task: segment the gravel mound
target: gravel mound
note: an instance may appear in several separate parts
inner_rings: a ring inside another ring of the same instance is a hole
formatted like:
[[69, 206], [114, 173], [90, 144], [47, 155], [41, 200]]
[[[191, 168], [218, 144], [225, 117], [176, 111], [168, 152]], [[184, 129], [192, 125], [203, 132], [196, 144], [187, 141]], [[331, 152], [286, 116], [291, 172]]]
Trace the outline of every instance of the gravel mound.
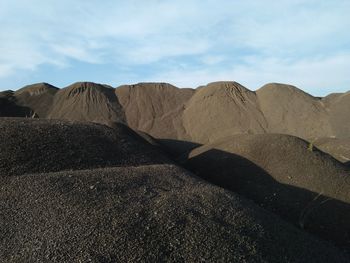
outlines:
[[237, 195], [194, 178], [184, 170], [172, 165], [154, 165], [148, 166], [110, 168], [19, 176], [3, 178], [0, 194], [0, 262], [186, 262], [349, 262], [349, 258], [329, 244], [319, 240], [299, 230]]
[[199, 147], [191, 151], [185, 165], [196, 174], [214, 183], [243, 195], [298, 226], [309, 231], [339, 244], [350, 249], [350, 169], [327, 154], [323, 153], [305, 141], [293, 136], [274, 134], [262, 134], [258, 135], [241, 135], [231, 136], [213, 143]]
[[29, 173], [46, 172], [50, 172], [64, 170], [72, 170], [111, 166], [148, 164], [163, 163], [168, 161], [156, 148], [152, 146], [129, 128], [122, 124], [117, 123], [113, 124], [114, 129], [100, 124], [68, 121], [29, 119], [0, 118], [0, 177]]

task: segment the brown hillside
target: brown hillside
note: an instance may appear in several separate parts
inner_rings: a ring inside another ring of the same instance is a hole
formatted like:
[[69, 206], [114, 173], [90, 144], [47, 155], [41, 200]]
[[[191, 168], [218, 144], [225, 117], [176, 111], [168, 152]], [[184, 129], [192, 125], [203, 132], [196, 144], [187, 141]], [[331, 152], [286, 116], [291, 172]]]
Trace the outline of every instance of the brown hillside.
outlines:
[[185, 130], [184, 130], [182, 122], [182, 115], [185, 103], [190, 99], [194, 92], [192, 89], [181, 89], [166, 83], [141, 83], [133, 85], [125, 85], [117, 88], [116, 93], [120, 103], [124, 110], [127, 123], [131, 128], [139, 130], [148, 133], [153, 136], [159, 138], [170, 138], [174, 139], [179, 138], [186, 138]]
[[52, 108], [48, 116], [49, 119], [62, 119], [82, 121], [89, 121], [101, 123], [116, 122], [116, 121], [123, 122], [126, 120], [121, 106], [114, 92], [114, 89], [105, 85], [98, 84], [87, 82], [78, 82], [58, 91], [55, 95]]
[[187, 104], [183, 116], [183, 126], [193, 142], [202, 143], [207, 143], [226, 136], [234, 134], [247, 133], [265, 133], [267, 124], [258, 106], [257, 98], [254, 92], [247, 89], [241, 85], [235, 82], [214, 82], [197, 90]]
[[268, 131], [271, 133], [279, 133], [297, 136], [305, 139], [319, 137], [330, 136], [332, 132], [329, 121], [328, 113], [321, 100], [310, 95], [293, 86], [282, 84], [272, 83], [264, 86], [256, 91], [261, 110], [265, 117], [268, 124]]

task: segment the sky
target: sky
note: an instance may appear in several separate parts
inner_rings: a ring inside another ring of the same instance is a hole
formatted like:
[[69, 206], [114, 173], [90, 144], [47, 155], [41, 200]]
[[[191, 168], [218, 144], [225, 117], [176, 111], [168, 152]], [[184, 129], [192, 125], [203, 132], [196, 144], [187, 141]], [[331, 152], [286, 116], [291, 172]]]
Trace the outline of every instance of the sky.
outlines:
[[0, 90], [17, 89], [25, 85], [40, 82], [47, 82], [58, 87], [63, 87], [78, 81], [89, 81], [108, 84], [112, 86], [142, 82], [168, 82], [180, 87], [196, 87], [213, 81], [226, 80], [236, 81], [254, 91], [267, 83], [274, 82], [292, 84], [315, 96], [322, 96], [334, 92], [344, 92], [350, 90], [350, 0], [279, 0], [249, 0], [245, 1], [231, 0], [100, 0], [0, 0]]

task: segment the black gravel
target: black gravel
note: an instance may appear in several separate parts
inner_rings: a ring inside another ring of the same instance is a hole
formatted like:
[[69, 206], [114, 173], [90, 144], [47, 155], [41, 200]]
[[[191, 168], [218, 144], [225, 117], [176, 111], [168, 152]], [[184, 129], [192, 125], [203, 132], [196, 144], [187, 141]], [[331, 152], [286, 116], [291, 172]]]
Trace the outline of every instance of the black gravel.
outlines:
[[284, 222], [276, 216], [243, 199], [237, 195], [195, 178], [184, 170], [173, 165], [153, 165], [147, 166], [110, 168], [6, 177], [1, 179], [0, 202], [0, 262], [339, 262], [350, 262], [343, 253], [330, 245], [311, 236]]
[[13, 118], [0, 118], [0, 177], [29, 173], [84, 169], [91, 168], [117, 166], [148, 164], [164, 163], [169, 161], [153, 146], [152, 146], [130, 129], [122, 124], [117, 123], [113, 125], [114, 129], [103, 125], [91, 123], [82, 122]]

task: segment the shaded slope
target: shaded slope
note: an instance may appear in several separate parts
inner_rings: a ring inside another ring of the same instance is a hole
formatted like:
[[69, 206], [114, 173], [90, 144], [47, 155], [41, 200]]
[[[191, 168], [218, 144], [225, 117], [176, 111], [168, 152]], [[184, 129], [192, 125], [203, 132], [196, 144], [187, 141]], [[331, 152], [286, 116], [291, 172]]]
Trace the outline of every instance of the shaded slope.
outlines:
[[54, 96], [59, 89], [47, 83], [39, 83], [35, 84], [26, 86], [21, 89], [17, 90], [14, 94], [16, 101], [17, 105], [24, 107], [30, 108], [32, 112], [36, 114], [40, 118], [46, 118], [49, 112], [52, 105]]
[[334, 241], [345, 247], [350, 247], [350, 170], [325, 153], [318, 151], [315, 147], [312, 151], [308, 150], [308, 143], [296, 137], [286, 135], [270, 134], [262, 134], [260, 135], [241, 135], [231, 136], [210, 144], [194, 149], [189, 155], [186, 165], [199, 176], [226, 188], [242, 194], [273, 212], [313, 233]]
[[14, 92], [9, 90], [7, 91], [0, 92], [0, 117], [28, 117], [32, 116], [32, 112], [29, 108], [25, 107], [22, 107], [18, 105], [17, 104], [16, 98], [14, 96]]
[[268, 132], [273, 133], [279, 133], [292, 135], [307, 139], [308, 138], [322, 137], [332, 135], [332, 131], [329, 122], [328, 112], [320, 99], [312, 96], [293, 86], [289, 85], [275, 83], [271, 83], [264, 86], [256, 91], [261, 110], [265, 117], [268, 124]]
[[116, 93], [120, 103], [123, 107], [128, 125], [132, 128], [148, 133], [153, 136], [159, 138], [186, 138], [185, 131], [182, 124], [182, 114], [185, 104], [193, 94], [195, 90], [189, 89], [181, 89], [166, 83], [141, 83], [133, 85], [127, 85], [121, 86], [116, 89]]
[[196, 179], [181, 169], [170, 165], [131, 167], [31, 175], [3, 179], [0, 195], [0, 251], [0, 262], [36, 262], [40, 261], [59, 262], [198, 262], [204, 261], [217, 262], [350, 262], [341, 252], [330, 245], [314, 238], [281, 221], [278, 217], [268, 213], [234, 194]]
[[114, 122], [118, 121], [123, 122], [125, 121], [124, 113], [114, 92], [114, 89], [104, 85], [87, 82], [78, 82], [58, 91], [55, 95], [52, 108], [47, 117], [51, 119], [63, 119], [83, 121], [89, 121], [101, 123]]
[[0, 119], [0, 176], [17, 175], [27, 173], [57, 171], [69, 169], [82, 169], [111, 166], [144, 164], [161, 163], [167, 162], [158, 151], [156, 148], [151, 146], [134, 132], [122, 124], [114, 124], [114, 129], [99, 124], [48, 120], [16, 119], [6, 119]]
[[187, 104], [183, 116], [183, 124], [192, 141], [199, 143], [207, 143], [229, 135], [243, 133], [263, 133], [266, 129], [266, 123], [264, 117], [260, 111], [255, 93], [235, 82], [215, 82], [208, 85], [197, 90]]

